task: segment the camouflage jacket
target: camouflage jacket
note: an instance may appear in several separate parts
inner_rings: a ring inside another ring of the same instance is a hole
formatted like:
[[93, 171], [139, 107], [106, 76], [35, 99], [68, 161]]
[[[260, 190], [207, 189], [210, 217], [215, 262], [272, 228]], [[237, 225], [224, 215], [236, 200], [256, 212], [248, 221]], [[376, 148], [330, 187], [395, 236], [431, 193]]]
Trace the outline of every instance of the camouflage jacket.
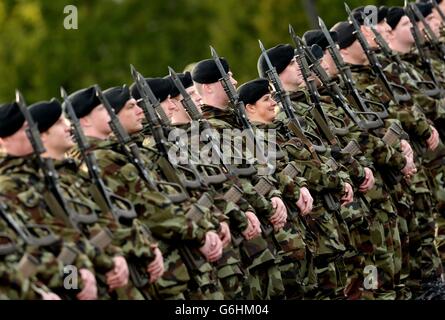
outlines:
[[[199, 199], [199, 193], [207, 192], [211, 194], [213, 201], [212, 211], [220, 213], [217, 218], [222, 221], [229, 219], [231, 229], [240, 232], [244, 231], [247, 227], [248, 222], [244, 212], [249, 211], [255, 212], [252, 206], [242, 197], [236, 204], [231, 201], [228, 201], [223, 198], [224, 193], [228, 191], [232, 185], [232, 183], [229, 179], [219, 184], [209, 185], [197, 194], [195, 193], [194, 199]], [[171, 133], [174, 136], [179, 136], [183, 139], [187, 139], [187, 151], [188, 160], [190, 160], [191, 145], [188, 144], [191, 140], [191, 126], [189, 122], [185, 124], [177, 125], [173, 125]], [[152, 145], [153, 137], [149, 135], [145, 135], [144, 146]], [[181, 148], [176, 144], [172, 144], [172, 148]], [[157, 151], [153, 150], [154, 155], [159, 156]], [[201, 143], [198, 139], [199, 147], [201, 147]]]
[[[223, 153], [228, 153], [227, 148], [232, 148], [232, 145], [225, 144], [224, 142], [228, 141], [232, 142], [232, 136], [226, 137], [226, 135], [229, 130], [236, 129], [241, 130], [235, 112], [231, 109], [223, 110], [212, 107], [212, 106], [205, 105], [201, 107], [203, 115], [214, 129], [221, 134], [220, 145]], [[244, 194], [245, 199], [250, 203], [255, 210], [257, 215], [267, 217], [272, 216], [274, 211], [270, 202], [268, 199], [276, 196], [281, 197], [281, 193], [275, 188], [267, 196], [261, 196], [255, 191], [254, 186], [259, 178], [256, 174], [248, 178], [239, 178]], [[277, 182], [272, 176], [267, 176], [268, 180], [273, 182], [277, 187]]]
[[88, 227], [88, 233], [93, 237], [100, 229], [107, 228], [113, 233], [113, 244], [106, 249], [112, 255], [123, 255], [127, 257], [137, 257], [145, 260], [147, 265], [154, 257], [151, 247], [155, 244], [155, 240], [148, 234], [142, 231], [143, 225], [137, 218], [133, 220], [133, 224], [129, 226], [122, 225], [112, 216], [111, 212], [102, 212], [92, 198], [90, 191], [92, 182], [89, 178], [85, 167], [82, 167], [80, 162], [70, 158], [63, 161], [55, 161], [55, 167], [58, 172], [60, 179], [60, 185], [66, 194], [83, 204], [83, 206], [74, 205], [77, 212], [81, 212], [85, 210], [84, 206], [93, 210], [98, 215], [98, 220], [96, 224]]
[[387, 65], [384, 69], [385, 74], [388, 78], [388, 80], [405, 87], [411, 95], [411, 100], [399, 104], [395, 103], [383, 90], [382, 86], [377, 82], [369, 66], [354, 66], [351, 68], [352, 74], [357, 85], [361, 90], [367, 94], [368, 99], [384, 103], [387, 107], [389, 118], [399, 120], [405, 131], [414, 139], [425, 146], [425, 142], [431, 134], [430, 123], [428, 122], [423, 110], [427, 110], [435, 107], [436, 101], [422, 94], [411, 79], [405, 73], [402, 79], [397, 66], [394, 62]]
[[[181, 209], [173, 204], [167, 196], [157, 191], [150, 190], [146, 183], [141, 179], [137, 170], [133, 164], [129, 163], [125, 155], [119, 152], [119, 145], [114, 141], [104, 140], [88, 137], [91, 148], [96, 156], [103, 180], [107, 187], [114, 193], [132, 202], [138, 215], [139, 220], [146, 224], [156, 239], [169, 242], [183, 240], [200, 247], [204, 242], [205, 231], [194, 222], [186, 218]], [[77, 150], [73, 150], [72, 155], [75, 157], [79, 157]]]
[[[66, 225], [62, 218], [53, 216], [47, 206], [42, 196], [46, 191], [36, 164], [35, 156], [31, 156], [20, 158], [8, 156], [4, 158], [0, 164], [0, 195], [4, 201], [4, 210], [11, 215], [21, 224], [40, 224], [48, 227], [51, 232], [59, 241], [48, 247], [40, 247], [43, 249], [57, 256], [62, 250], [62, 248], [67, 247], [77, 253], [73, 263], [78, 269], [85, 268], [93, 272], [93, 263], [101, 260], [105, 262], [110, 262], [108, 259], [89, 243], [88, 239], [78, 231]], [[108, 270], [113, 266], [108, 264], [99, 266]], [[55, 289], [60, 289], [57, 285], [61, 283], [60, 281], [53, 281], [57, 284]], [[45, 233], [38, 236], [45, 236]], [[52, 288], [52, 284], [47, 286]]]

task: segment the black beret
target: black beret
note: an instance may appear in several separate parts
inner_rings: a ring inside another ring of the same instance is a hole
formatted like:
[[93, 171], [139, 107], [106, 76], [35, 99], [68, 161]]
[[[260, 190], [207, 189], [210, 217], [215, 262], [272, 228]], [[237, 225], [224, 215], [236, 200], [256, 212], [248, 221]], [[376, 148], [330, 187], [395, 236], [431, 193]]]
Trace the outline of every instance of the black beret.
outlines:
[[[416, 3], [415, 5], [423, 16], [425, 18], [431, 14], [432, 12], [433, 7], [431, 3]], [[415, 19], [416, 21], [420, 21], [417, 17], [417, 15], [415, 15]]]
[[122, 109], [125, 105], [127, 101], [131, 99], [129, 87], [128, 89], [127, 85], [122, 85], [124, 86], [113, 87], [108, 89], [103, 92], [104, 95], [108, 100], [111, 106], [114, 110], [117, 115]]
[[244, 102], [245, 105], [250, 104], [255, 104], [259, 99], [265, 95], [270, 93], [269, 84], [268, 80], [263, 78], [257, 78], [259, 79], [252, 80], [241, 85], [237, 90], [239, 95], [239, 99]]
[[81, 89], [71, 94], [68, 98], [72, 105], [77, 117], [81, 118], [87, 115], [97, 106], [101, 104], [101, 103], [96, 94], [95, 86], [92, 86], [87, 88]]
[[40, 132], [45, 132], [55, 124], [62, 115], [62, 107], [60, 103], [57, 99], [54, 98], [49, 101], [43, 101], [32, 104], [29, 108], [31, 115], [33, 119], [36, 123]]
[[17, 132], [23, 125], [25, 121], [24, 117], [20, 111], [19, 106], [14, 102], [12, 103], [8, 103], [0, 105], [0, 137], [2, 138], [10, 136]]
[[337, 33], [337, 42], [341, 50], [342, 49], [347, 48], [353, 44], [356, 39], [355, 33], [354, 35], [355, 30], [352, 24], [347, 21], [341, 21], [343, 22], [339, 22], [330, 30], [338, 32]]
[[[170, 94], [172, 88], [172, 84], [170, 80], [165, 78], [161, 78], [157, 77], [159, 78], [145, 78], [145, 80], [157, 99], [161, 102], [162, 102], [167, 99]], [[131, 95], [134, 99], [139, 100], [141, 97], [140, 93], [135, 82], [130, 87]]]
[[389, 8], [386, 6], [380, 6], [378, 10], [378, 23], [382, 22], [387, 16], [387, 15]]
[[[222, 77], [216, 64], [213, 59], [207, 59], [198, 62], [194, 67], [191, 74], [193, 81], [203, 84], [208, 84], [218, 82]], [[220, 60], [223, 67], [226, 72], [229, 72], [230, 68], [228, 63], [225, 58], [221, 57]]]
[[[276, 69], [277, 73], [279, 74], [284, 71], [294, 57], [295, 56], [294, 52], [294, 48], [289, 44], [280, 44], [266, 50], [268, 56], [271, 63]], [[262, 53], [258, 59], [257, 66], [258, 72], [260, 77], [265, 78], [267, 77], [267, 73], [268, 69], [266, 61]]]
[[402, 7], [392, 7], [390, 8], [389, 8], [387, 13], [386, 20], [389, 26], [393, 29], [395, 29], [398, 24], [403, 16], [407, 15]]
[[[325, 36], [321, 30], [317, 29], [318, 30], [310, 30], [304, 33], [303, 38], [304, 41], [307, 46], [310, 47], [315, 44], [317, 44], [323, 50], [325, 50], [329, 45], [328, 41]], [[332, 38], [335, 43], [338, 39], [337, 38], [337, 32], [333, 31], [330, 31], [331, 38]]]
[[[192, 86], [193, 86], [193, 82], [192, 78], [191, 73], [187, 71], [188, 72], [177, 74], [179, 79], [184, 87], [186, 89]], [[169, 75], [165, 77], [167, 80], [168, 78], [171, 83], [171, 88], [170, 95], [171, 97], [175, 97], [179, 95], [180, 93], [178, 89], [176, 87], [170, 75]]]

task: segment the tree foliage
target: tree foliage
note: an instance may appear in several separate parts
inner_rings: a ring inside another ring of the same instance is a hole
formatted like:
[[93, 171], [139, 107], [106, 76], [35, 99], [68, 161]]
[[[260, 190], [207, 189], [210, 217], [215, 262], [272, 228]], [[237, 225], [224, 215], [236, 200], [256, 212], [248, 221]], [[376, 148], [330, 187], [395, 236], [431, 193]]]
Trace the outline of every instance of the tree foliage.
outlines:
[[[213, 45], [220, 55], [227, 58], [238, 81], [243, 82], [258, 76], [256, 65], [259, 54], [258, 38], [268, 47], [281, 43], [290, 42], [288, 23], [292, 24], [297, 33], [302, 34], [310, 27], [309, 18], [303, 8], [303, 0], [136, 0], [74, 0], [69, 2], [56, 0], [1, 0], [0, 6], [0, 102], [13, 101], [15, 88], [21, 89], [29, 103], [58, 96], [61, 84], [70, 92], [97, 83], [103, 88], [132, 82], [129, 70], [130, 62], [146, 76], [163, 76], [167, 74], [167, 65], [179, 71], [191, 63], [210, 57], [209, 45]], [[315, 5], [317, 11], [329, 26], [346, 18], [342, 0], [316, 0]], [[64, 7], [69, 4], [78, 8], [78, 30], [65, 30], [63, 23], [65, 18]], [[357, 0], [349, 0], [349, 5], [354, 8], [362, 3]], [[403, 5], [398, 1], [389, 0], [384, 5]], [[384, 1], [368, 1], [380, 6]]]

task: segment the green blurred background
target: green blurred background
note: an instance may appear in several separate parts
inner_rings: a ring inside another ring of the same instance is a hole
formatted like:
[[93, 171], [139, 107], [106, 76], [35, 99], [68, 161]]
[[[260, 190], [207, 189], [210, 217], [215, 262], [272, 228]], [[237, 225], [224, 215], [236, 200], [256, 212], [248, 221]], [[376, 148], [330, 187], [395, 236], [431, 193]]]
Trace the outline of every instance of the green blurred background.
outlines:
[[[297, 34], [301, 35], [307, 30], [315, 27], [314, 18], [319, 14], [329, 27], [346, 17], [342, 0], [83, 0], [72, 1], [54, 0], [0, 0], [0, 102], [13, 101], [15, 88], [20, 88], [29, 104], [59, 95], [59, 88], [62, 84], [69, 92], [97, 83], [103, 88], [132, 82], [129, 70], [130, 62], [146, 76], [163, 76], [167, 74], [167, 66], [171, 66], [177, 71], [181, 71], [190, 63], [210, 57], [209, 44], [213, 45], [219, 54], [227, 58], [237, 80], [243, 82], [257, 77], [256, 61], [259, 55], [258, 39], [262, 40], [267, 48], [281, 42], [290, 42], [287, 24], [292, 23]], [[63, 24], [67, 14], [63, 12], [66, 5], [75, 5], [78, 9], [78, 30], [66, 30]], [[356, 0], [347, 0], [351, 8], [364, 4], [389, 5], [403, 5], [402, 0], [376, 1], [370, 0], [366, 3]]]

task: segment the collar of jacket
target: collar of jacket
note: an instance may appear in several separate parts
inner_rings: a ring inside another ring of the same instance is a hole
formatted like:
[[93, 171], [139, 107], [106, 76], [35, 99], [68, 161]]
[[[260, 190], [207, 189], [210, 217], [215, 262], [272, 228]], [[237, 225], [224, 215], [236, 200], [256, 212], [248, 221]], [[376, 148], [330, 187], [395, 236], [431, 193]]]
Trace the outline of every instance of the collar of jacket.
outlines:
[[207, 119], [215, 119], [222, 120], [232, 125], [232, 126], [236, 126], [239, 127], [237, 117], [232, 107], [228, 107], [224, 109], [217, 108], [213, 106], [205, 104], [201, 106], [202, 112], [203, 117]]
[[5, 175], [15, 172], [22, 172], [37, 175], [39, 170], [36, 157], [32, 154], [24, 157], [18, 157], [7, 155], [1, 160], [0, 165], [0, 174]]

